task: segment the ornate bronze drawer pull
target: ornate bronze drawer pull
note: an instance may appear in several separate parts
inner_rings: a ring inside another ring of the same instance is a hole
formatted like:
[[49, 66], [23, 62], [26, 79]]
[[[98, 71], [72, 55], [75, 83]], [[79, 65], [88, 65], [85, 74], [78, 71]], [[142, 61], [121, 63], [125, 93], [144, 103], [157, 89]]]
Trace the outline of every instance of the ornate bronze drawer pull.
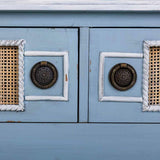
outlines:
[[113, 87], [117, 89], [117, 90], [124, 91], [130, 89], [135, 84], [137, 77], [136, 71], [135, 70], [131, 65], [124, 63], [119, 63], [121, 64], [117, 64], [110, 70], [109, 77], [110, 81]]
[[38, 88], [45, 89], [52, 87], [56, 82], [58, 77], [58, 73], [56, 67], [52, 64], [50, 62], [44, 61], [42, 61], [37, 63], [32, 67], [31, 74], [31, 79], [32, 81]]

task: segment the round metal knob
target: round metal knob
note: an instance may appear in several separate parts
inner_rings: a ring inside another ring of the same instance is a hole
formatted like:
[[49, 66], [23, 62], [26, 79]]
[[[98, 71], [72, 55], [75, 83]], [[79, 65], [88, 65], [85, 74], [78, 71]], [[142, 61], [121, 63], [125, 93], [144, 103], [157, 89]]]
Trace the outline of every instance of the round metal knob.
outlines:
[[52, 64], [50, 62], [44, 61], [42, 61], [37, 63], [32, 67], [31, 74], [31, 79], [34, 84], [39, 88], [44, 89], [50, 88], [52, 86], [56, 83], [58, 77], [58, 73], [56, 67]]
[[137, 75], [135, 69], [130, 65], [125, 63], [121, 63], [116, 65], [110, 70], [109, 77], [110, 81], [113, 87], [121, 91], [124, 91], [130, 89], [135, 84], [137, 77]]

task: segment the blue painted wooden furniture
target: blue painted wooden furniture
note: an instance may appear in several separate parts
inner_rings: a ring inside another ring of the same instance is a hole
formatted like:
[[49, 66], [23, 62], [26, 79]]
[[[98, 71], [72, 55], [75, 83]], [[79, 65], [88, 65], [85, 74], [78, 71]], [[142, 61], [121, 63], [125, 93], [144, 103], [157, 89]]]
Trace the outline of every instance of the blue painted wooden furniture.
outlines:
[[[70, 1], [57, 0], [24, 2], [13, 0], [15, 1], [0, 2], [0, 40], [16, 40], [25, 39], [24, 60], [24, 111], [0, 111], [0, 159], [3, 160], [32, 160], [95, 160], [159, 160], [160, 132], [160, 112], [146, 112], [142, 111], [143, 105], [143, 63], [144, 57], [143, 44], [145, 40], [154, 41], [160, 40], [160, 2], [143, 0], [139, 1], [120, 0], [110, 1], [103, 0], [79, 1], [74, 0]], [[112, 87], [109, 81], [108, 76], [110, 70], [116, 63], [127, 63], [133, 66], [137, 73], [137, 80], [134, 86], [130, 89], [126, 91], [119, 91]], [[30, 76], [31, 67], [39, 61], [47, 61], [54, 64], [58, 71], [58, 80], [50, 89], [41, 89], [36, 87], [32, 82]], [[103, 78], [103, 95], [102, 100], [99, 95], [101, 82], [100, 74], [101, 52], [105, 55], [103, 58], [104, 65]], [[126, 54], [131, 53], [132, 57], [125, 57], [113, 56], [118, 53]], [[69, 68], [67, 76], [65, 73], [66, 62], [65, 55], [69, 55], [67, 60]], [[64, 83], [68, 83], [68, 91], [66, 90], [67, 99], [64, 95]], [[126, 100], [130, 97], [135, 97], [134, 101]], [[115, 97], [115, 100], [104, 100], [108, 98]], [[125, 101], [117, 99], [120, 97], [125, 97]], [[58, 96], [62, 98], [55, 100], [54, 98]], [[55, 55], [49, 55], [52, 51]], [[46, 97], [52, 97], [50, 98], [42, 99]], [[139, 55], [134, 57], [134, 54]]]

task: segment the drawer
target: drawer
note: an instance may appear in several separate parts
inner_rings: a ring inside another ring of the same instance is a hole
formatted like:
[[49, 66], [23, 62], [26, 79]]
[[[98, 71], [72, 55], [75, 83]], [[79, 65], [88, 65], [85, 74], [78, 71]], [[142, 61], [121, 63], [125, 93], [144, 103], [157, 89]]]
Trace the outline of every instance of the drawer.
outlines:
[[[36, 122], [77, 122], [77, 74], [78, 52], [78, 29], [56, 28], [57, 29], [49, 28], [0, 28], [0, 40], [12, 40], [12, 41], [7, 44], [7, 41], [3, 41], [6, 46], [12, 45], [13, 40], [17, 40], [23, 39], [25, 42], [24, 49], [19, 47], [19, 54], [23, 55], [24, 64], [24, 68], [19, 69], [19, 78], [24, 71], [23, 75], [24, 79], [19, 80], [19, 90], [22, 90], [23, 94], [20, 96], [24, 97], [24, 102], [19, 97], [19, 104], [20, 108], [14, 108], [11, 104], [9, 109], [4, 105], [5, 109], [0, 108], [3, 111], [0, 111], [0, 121], [13, 121]], [[21, 80], [25, 84], [21, 86]], [[24, 105], [20, 106], [21, 100]], [[23, 50], [20, 54], [20, 49]]]
[[[159, 64], [160, 29], [148, 28], [94, 28], [90, 30], [90, 51], [89, 55], [90, 61], [89, 84], [89, 121], [92, 122], [160, 122], [159, 103], [159, 71], [158, 62]], [[154, 56], [151, 60], [150, 54], [152, 49], [157, 59], [157, 62], [154, 61]], [[156, 63], [156, 67], [150, 65], [152, 60]], [[154, 71], [156, 69], [154, 76], [151, 69], [152, 66]], [[152, 81], [152, 76], [157, 80]], [[152, 89], [156, 87], [156, 91]], [[117, 87], [117, 83], [118, 85], [120, 88]]]

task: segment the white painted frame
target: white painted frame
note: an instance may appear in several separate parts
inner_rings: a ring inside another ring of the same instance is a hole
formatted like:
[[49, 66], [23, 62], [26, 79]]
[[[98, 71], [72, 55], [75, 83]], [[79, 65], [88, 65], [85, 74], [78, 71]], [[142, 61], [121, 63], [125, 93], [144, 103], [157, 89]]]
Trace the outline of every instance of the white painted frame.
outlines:
[[19, 105], [0, 105], [0, 111], [24, 111], [24, 62], [23, 58], [24, 52], [24, 47], [25, 41], [23, 40], [0, 40], [0, 46], [16, 46], [18, 47], [19, 59]]
[[20, 0], [1, 0], [0, 3], [0, 10], [3, 11], [5, 10], [10, 11], [10, 10], [15, 11], [19, 10], [20, 11], [68, 11], [160, 11], [160, 1], [158, 0], [78, 0], [80, 1], [74, 0], [28, 0], [24, 1]]
[[104, 69], [105, 57], [123, 58], [143, 58], [143, 54], [139, 53], [128, 53], [112, 52], [101, 52], [100, 54], [99, 71], [99, 101], [106, 101], [123, 102], [142, 102], [142, 97], [134, 97], [112, 96], [105, 96], [104, 93]]
[[69, 70], [69, 65], [68, 52], [58, 52], [42, 51], [26, 51], [25, 54], [25, 56], [31, 56], [35, 57], [40, 56], [44, 57], [42, 56], [48, 57], [46, 56], [50, 57], [63, 56], [64, 58], [64, 77], [63, 75], [64, 81], [63, 92], [63, 96], [25, 96], [25, 100], [35, 101], [39, 100], [43, 100], [58, 101], [68, 101], [68, 84], [69, 78], [68, 74]]
[[160, 105], [149, 105], [148, 102], [148, 91], [149, 81], [148, 83], [149, 77], [149, 51], [150, 47], [154, 46], [157, 47], [155, 46], [160, 46], [160, 41], [144, 41], [143, 46], [144, 55], [143, 66], [143, 111], [160, 111]]

